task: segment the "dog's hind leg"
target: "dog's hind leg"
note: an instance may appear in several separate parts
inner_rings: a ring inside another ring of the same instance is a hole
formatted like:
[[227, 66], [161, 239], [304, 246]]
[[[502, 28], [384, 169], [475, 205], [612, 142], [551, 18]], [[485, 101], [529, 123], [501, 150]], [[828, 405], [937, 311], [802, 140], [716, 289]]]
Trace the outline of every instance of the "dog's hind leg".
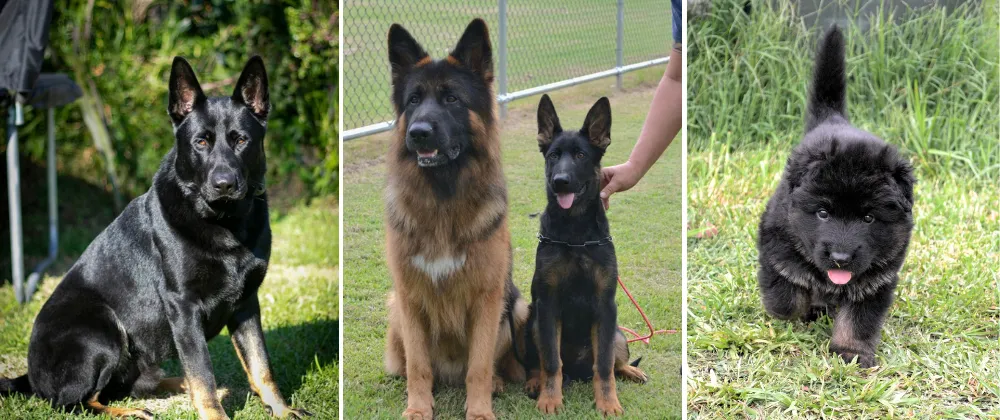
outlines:
[[525, 368], [519, 360], [524, 360], [525, 349], [524, 334], [525, 326], [528, 315], [528, 306], [523, 298], [517, 297], [514, 301], [512, 307], [507, 311], [502, 319], [499, 334], [497, 340], [496, 352], [498, 356], [496, 372], [494, 379], [494, 393], [502, 392], [504, 381], [517, 382], [525, 381]]
[[[127, 336], [113, 311], [102, 304], [96, 304], [82, 293], [71, 301], [49, 301], [36, 320], [29, 350], [28, 369], [33, 393], [52, 402], [53, 406], [76, 407], [96, 400], [96, 395], [103, 393], [105, 398], [112, 399], [127, 396], [135, 378], [128, 374], [129, 366], [126, 358], [129, 352]], [[48, 310], [57, 307], [58, 311]]]
[[143, 409], [129, 408], [120, 408], [107, 406], [98, 401], [100, 392], [93, 394], [83, 405], [89, 411], [96, 414], [105, 414], [113, 418], [136, 418], [146, 420], [154, 420], [153, 414], [147, 410]]
[[629, 362], [630, 353], [628, 347], [627, 339], [623, 333], [619, 330], [615, 337], [614, 349], [615, 353], [614, 370], [616, 377], [639, 383], [643, 383], [647, 382], [649, 378], [647, 374], [637, 366], [639, 359], [632, 363]]

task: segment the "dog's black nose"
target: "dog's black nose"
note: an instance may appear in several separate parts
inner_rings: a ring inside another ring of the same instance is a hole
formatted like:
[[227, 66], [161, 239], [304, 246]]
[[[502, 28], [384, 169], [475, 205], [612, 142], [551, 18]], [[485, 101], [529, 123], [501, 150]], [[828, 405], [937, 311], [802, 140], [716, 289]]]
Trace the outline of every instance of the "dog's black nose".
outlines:
[[848, 253], [838, 252], [832, 252], [829, 256], [832, 262], [833, 262], [839, 267], [850, 263], [853, 259], [853, 255]]
[[558, 187], [564, 187], [568, 186], [570, 182], [570, 178], [568, 174], [555, 174], [552, 179], [553, 186]]
[[229, 173], [221, 173], [219, 174], [215, 174], [212, 179], [212, 184], [216, 192], [223, 195], [230, 194], [235, 189], [236, 179], [235, 174]]
[[407, 132], [408, 135], [414, 142], [421, 143], [427, 140], [433, 133], [433, 128], [430, 123], [426, 122], [419, 121], [411, 124]]

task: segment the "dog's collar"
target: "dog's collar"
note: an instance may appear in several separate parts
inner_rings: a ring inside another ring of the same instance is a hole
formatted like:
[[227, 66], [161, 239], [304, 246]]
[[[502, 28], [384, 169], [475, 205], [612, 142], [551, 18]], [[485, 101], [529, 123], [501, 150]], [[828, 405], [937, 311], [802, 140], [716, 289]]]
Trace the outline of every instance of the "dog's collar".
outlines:
[[576, 247], [599, 246], [605, 245], [609, 244], [613, 242], [612, 236], [609, 236], [600, 240], [586, 241], [581, 244], [575, 244], [563, 241], [558, 241], [538, 233], [537, 235], [539, 242], [544, 244], [546, 243], [550, 244], [563, 245], [570, 247]]

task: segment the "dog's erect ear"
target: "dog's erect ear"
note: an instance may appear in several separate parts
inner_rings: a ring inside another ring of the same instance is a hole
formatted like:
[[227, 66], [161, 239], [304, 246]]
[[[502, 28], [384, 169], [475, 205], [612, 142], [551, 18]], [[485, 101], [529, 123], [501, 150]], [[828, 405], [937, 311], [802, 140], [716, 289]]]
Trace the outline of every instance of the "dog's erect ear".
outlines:
[[243, 70], [232, 95], [232, 100], [247, 105], [251, 110], [253, 114], [262, 120], [266, 120], [270, 109], [267, 75], [262, 59], [258, 56], [254, 56], [248, 61]]
[[482, 19], [476, 18], [467, 27], [456, 46], [450, 55], [450, 59], [454, 59], [459, 64], [468, 68], [482, 77], [487, 84], [493, 83], [493, 63], [492, 52], [487, 25]]
[[398, 85], [406, 74], [414, 67], [430, 59], [425, 50], [417, 43], [407, 30], [398, 24], [394, 24], [389, 28], [388, 39], [388, 49], [392, 80], [393, 85]]
[[538, 132], [537, 140], [541, 152], [544, 153], [551, 144], [555, 136], [563, 131], [558, 118], [556, 111], [552, 102], [547, 94], [542, 96], [537, 110]]
[[589, 111], [585, 119], [581, 133], [586, 135], [591, 145], [595, 147], [603, 150], [607, 148], [611, 141], [610, 137], [611, 123], [611, 112], [610, 103], [607, 97], [602, 97], [595, 103]]
[[887, 167], [892, 168], [891, 173], [893, 179], [900, 189], [906, 201], [905, 203], [900, 203], [903, 209], [908, 212], [912, 211], [913, 200], [913, 189], [916, 179], [913, 173], [913, 168], [911, 164], [901, 156], [896, 148], [891, 145], [885, 145], [880, 155], [880, 159]]
[[184, 58], [177, 56], [173, 62], [169, 79], [169, 91], [168, 112], [174, 124], [179, 124], [186, 116], [192, 112], [195, 106], [206, 99], [198, 81], [191, 66]]

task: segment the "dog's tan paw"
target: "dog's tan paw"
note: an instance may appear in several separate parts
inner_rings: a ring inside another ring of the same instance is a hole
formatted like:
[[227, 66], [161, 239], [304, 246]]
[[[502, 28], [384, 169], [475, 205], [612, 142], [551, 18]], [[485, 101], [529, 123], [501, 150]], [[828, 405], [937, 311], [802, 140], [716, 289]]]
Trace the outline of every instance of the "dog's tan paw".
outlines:
[[649, 380], [649, 376], [643, 371], [640, 368], [631, 366], [625, 366], [625, 367], [615, 372], [615, 376], [623, 379], [639, 383], [645, 383]]
[[409, 408], [403, 412], [401, 417], [408, 420], [433, 420], [433, 414], [432, 410], [425, 410]]
[[606, 417], [611, 416], [621, 416], [623, 413], [623, 409], [616, 397], [615, 398], [613, 399], [601, 399], [597, 400], [596, 405], [597, 411]]
[[466, 415], [466, 420], [496, 420], [496, 416], [491, 412], [484, 412], [476, 413], [469, 411]]
[[536, 407], [544, 414], [557, 414], [562, 410], [563, 406], [562, 396], [554, 395], [550, 393], [544, 393], [539, 396]]

